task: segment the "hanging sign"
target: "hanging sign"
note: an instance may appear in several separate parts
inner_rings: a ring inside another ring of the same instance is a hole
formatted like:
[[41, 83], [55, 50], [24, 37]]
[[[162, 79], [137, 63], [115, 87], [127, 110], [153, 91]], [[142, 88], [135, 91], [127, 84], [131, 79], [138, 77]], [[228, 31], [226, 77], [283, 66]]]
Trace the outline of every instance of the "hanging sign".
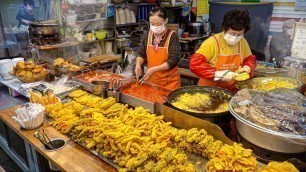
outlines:
[[209, 14], [208, 0], [197, 0], [197, 16], [201, 16], [205, 14]]

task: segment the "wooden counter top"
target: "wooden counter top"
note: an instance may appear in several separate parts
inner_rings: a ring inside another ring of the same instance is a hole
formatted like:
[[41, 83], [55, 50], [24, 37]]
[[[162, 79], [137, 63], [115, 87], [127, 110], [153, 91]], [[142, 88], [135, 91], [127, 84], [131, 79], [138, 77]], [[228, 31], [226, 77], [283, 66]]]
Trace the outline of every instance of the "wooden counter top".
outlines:
[[1, 111], [0, 112], [0, 119], [5, 123], [15, 132], [27, 142], [35, 148], [40, 154], [53, 163], [59, 167], [62, 171], [95, 172], [97, 171], [102, 172], [109, 172], [116, 171], [116, 169], [79, 145], [70, 139], [66, 136], [62, 134], [54, 128], [44, 122], [43, 127], [46, 133], [50, 138], [51, 140], [55, 138], [61, 138], [67, 141], [66, 146], [59, 150], [55, 151], [47, 151], [39, 140], [34, 137], [33, 135], [36, 130], [21, 130], [20, 125], [11, 118], [15, 114], [14, 110], [19, 106], [15, 106], [15, 107]]

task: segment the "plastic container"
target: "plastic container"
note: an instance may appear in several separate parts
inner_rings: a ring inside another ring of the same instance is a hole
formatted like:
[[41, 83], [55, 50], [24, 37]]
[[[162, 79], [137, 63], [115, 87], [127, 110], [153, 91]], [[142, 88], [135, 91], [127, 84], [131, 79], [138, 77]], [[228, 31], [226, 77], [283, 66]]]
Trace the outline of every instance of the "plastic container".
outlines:
[[97, 31], [95, 31], [95, 35], [98, 40], [102, 40], [106, 38], [107, 34], [107, 31], [101, 30]]
[[10, 72], [13, 70], [12, 60], [10, 59], [2, 59], [4, 60], [0, 60], [0, 74], [2, 74]]

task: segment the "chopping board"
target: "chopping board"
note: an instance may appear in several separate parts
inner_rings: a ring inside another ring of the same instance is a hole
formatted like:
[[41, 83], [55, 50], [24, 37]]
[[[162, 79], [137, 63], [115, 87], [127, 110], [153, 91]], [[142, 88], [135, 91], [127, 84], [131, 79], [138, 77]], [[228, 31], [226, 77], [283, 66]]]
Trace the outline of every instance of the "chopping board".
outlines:
[[82, 60], [82, 62], [89, 63], [96, 63], [94, 62], [106, 63], [118, 61], [120, 58], [120, 56], [113, 56], [105, 55], [101, 55], [99, 56], [93, 57], [86, 59]]

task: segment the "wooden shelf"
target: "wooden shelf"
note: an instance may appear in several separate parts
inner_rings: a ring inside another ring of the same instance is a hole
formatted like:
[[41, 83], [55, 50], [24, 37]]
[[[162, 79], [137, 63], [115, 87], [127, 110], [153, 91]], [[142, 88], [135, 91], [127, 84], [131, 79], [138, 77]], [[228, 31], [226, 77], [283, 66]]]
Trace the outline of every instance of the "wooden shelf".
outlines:
[[136, 26], [141, 24], [139, 23], [129, 23], [125, 24], [116, 24], [116, 27], [121, 27], [132, 26]]
[[35, 48], [41, 50], [46, 50], [60, 48], [65, 47], [74, 46], [79, 44], [79, 42], [67, 42], [65, 43], [64, 43], [52, 45], [39, 46], [31, 44], [28, 46], [31, 48]]
[[157, 5], [157, 3], [146, 3], [142, 2], [136, 3], [132, 3], [128, 2], [130, 3], [117, 4], [113, 3], [109, 5], [113, 6], [117, 6], [115, 7], [120, 6], [124, 6], [125, 7], [131, 5], [137, 6], [140, 5]]
[[31, 48], [35, 48], [41, 50], [46, 50], [60, 48], [64, 47], [75, 46], [79, 44], [96, 43], [94, 42], [106, 41], [115, 40], [115, 37], [111, 38], [108, 38], [100, 40], [86, 41], [85, 41], [77, 42], [79, 41], [69, 42], [59, 44], [51, 45], [39, 46], [31, 44], [28, 46]]
[[108, 18], [100, 18], [96, 19], [93, 19], [81, 21], [76, 21], [76, 23], [80, 23], [91, 22], [102, 20], [106, 20]]
[[99, 2], [97, 3], [77, 3], [77, 4], [66, 2], [66, 4], [77, 6], [82, 6], [91, 5], [104, 4], [108, 4], [106, 3]]

